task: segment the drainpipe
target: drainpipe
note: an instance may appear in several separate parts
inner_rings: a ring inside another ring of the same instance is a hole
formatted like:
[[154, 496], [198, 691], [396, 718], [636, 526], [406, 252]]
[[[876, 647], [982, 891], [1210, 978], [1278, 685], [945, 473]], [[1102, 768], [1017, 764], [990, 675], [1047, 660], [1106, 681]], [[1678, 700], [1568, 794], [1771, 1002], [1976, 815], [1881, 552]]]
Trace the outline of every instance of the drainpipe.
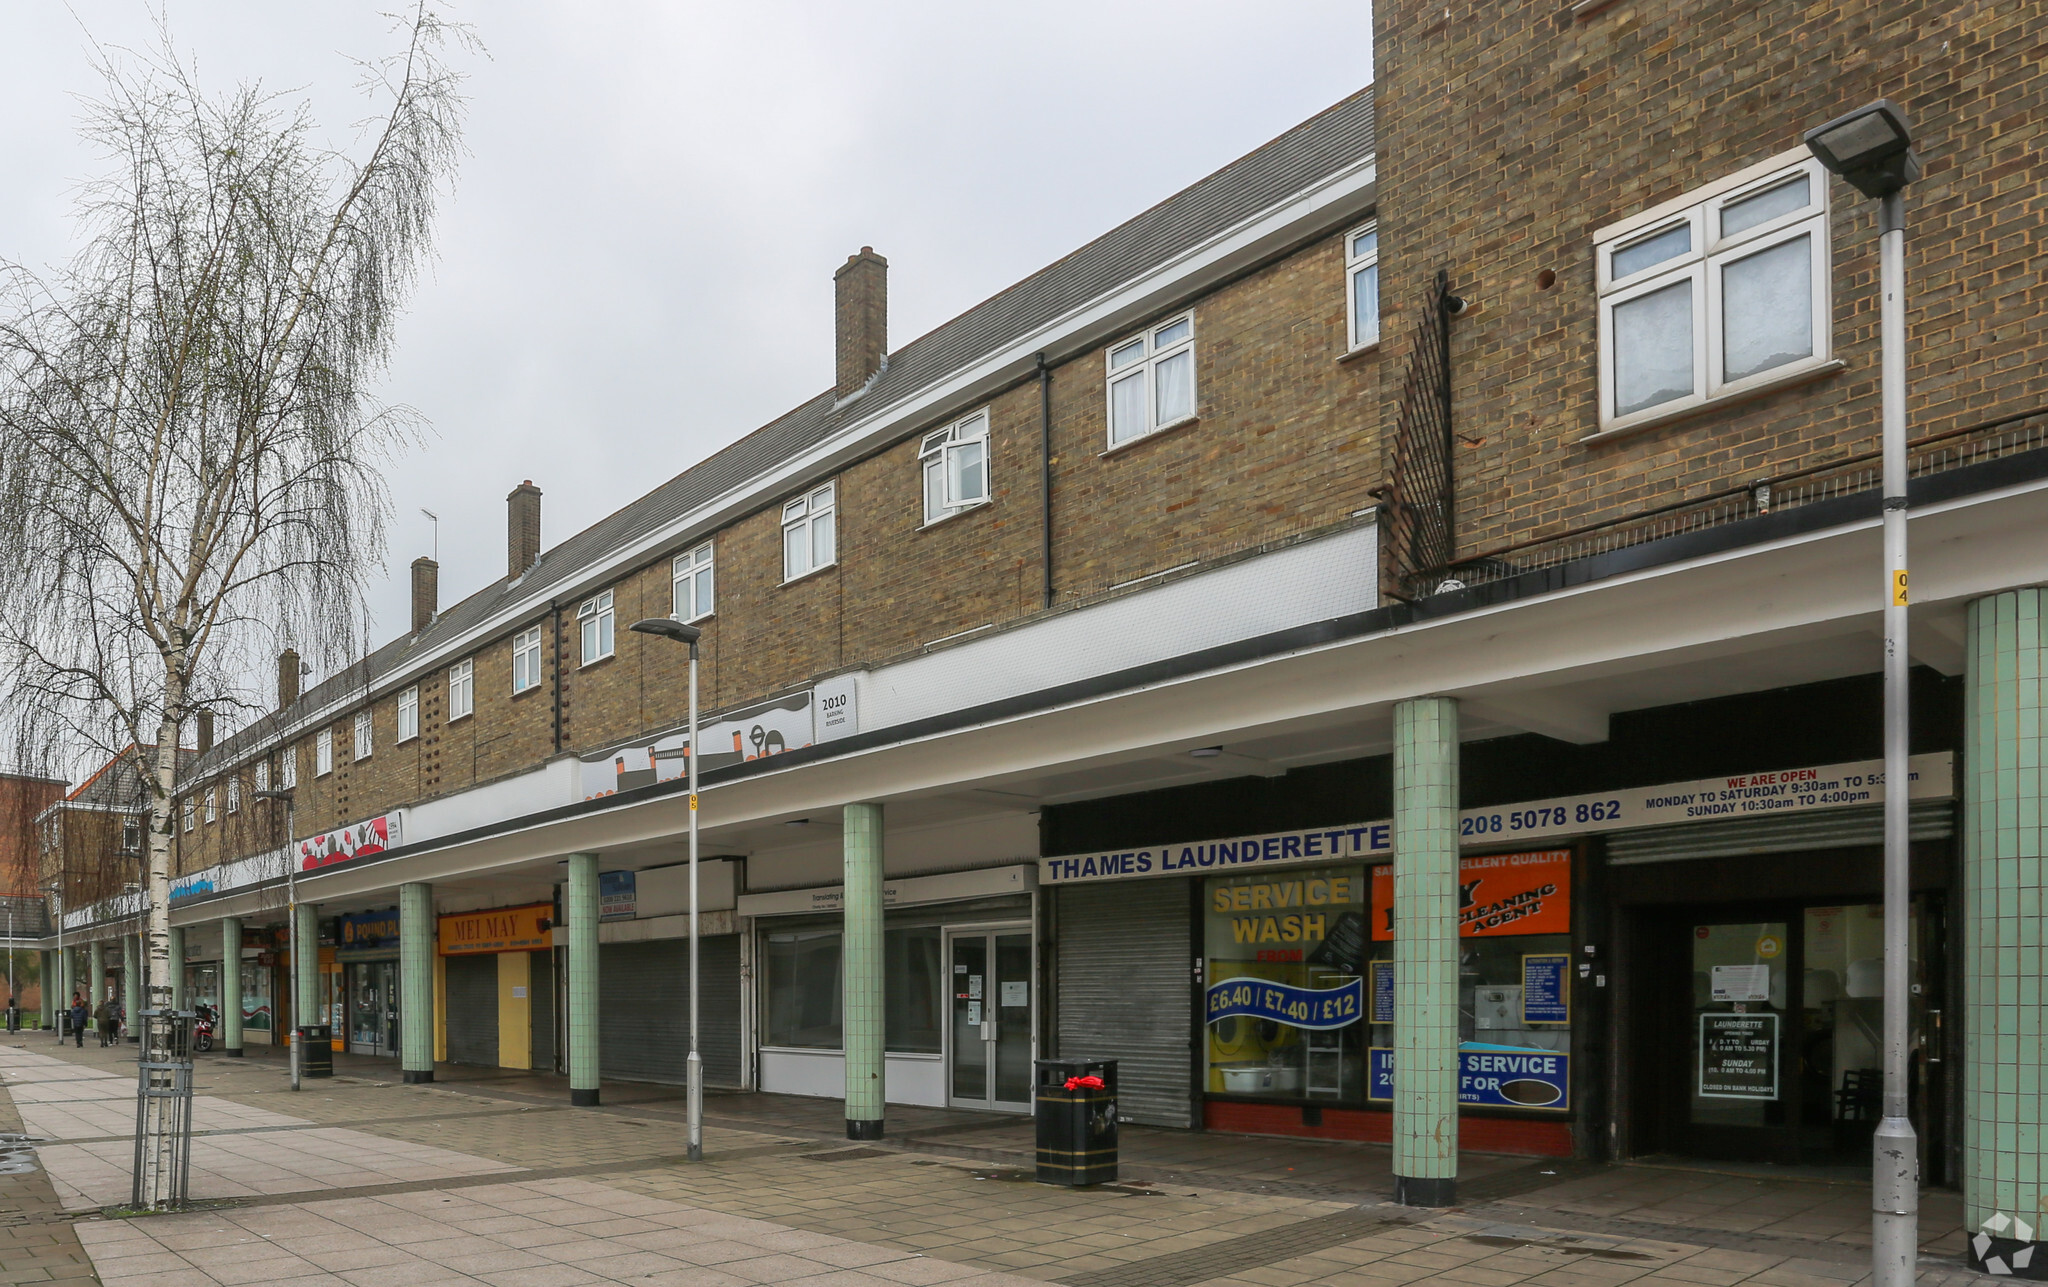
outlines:
[[1041, 489], [1042, 525], [1043, 606], [1048, 609], [1054, 606], [1052, 507], [1051, 493], [1052, 481], [1051, 442], [1051, 369], [1043, 351], [1036, 355], [1040, 400], [1042, 483]]
[[562, 712], [561, 619], [559, 602], [551, 597], [550, 606], [553, 639], [552, 694], [552, 736], [553, 752], [558, 755], [562, 749]]

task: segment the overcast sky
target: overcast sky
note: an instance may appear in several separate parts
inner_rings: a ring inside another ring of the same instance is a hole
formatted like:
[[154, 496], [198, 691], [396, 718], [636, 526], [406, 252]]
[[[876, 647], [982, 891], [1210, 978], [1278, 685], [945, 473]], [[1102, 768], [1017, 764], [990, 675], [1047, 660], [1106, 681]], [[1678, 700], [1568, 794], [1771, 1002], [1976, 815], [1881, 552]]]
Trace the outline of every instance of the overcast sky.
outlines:
[[[405, 566], [433, 542], [421, 506], [437, 511], [444, 606], [504, 574], [504, 494], [526, 477], [544, 490], [544, 544], [556, 543], [832, 382], [831, 271], [867, 243], [891, 260], [891, 347], [912, 339], [1370, 81], [1370, 12], [1359, 0], [974, 3], [509, 2], [457, 7], [488, 48], [469, 59], [468, 159], [437, 226], [438, 257], [407, 310], [382, 398], [418, 408], [436, 436], [390, 470], [395, 511], [387, 564], [371, 596], [378, 643], [406, 627]], [[143, 4], [8, 0], [0, 15], [0, 257], [44, 266], [69, 254], [71, 190], [93, 163], [76, 138], [77, 96], [96, 89], [82, 19], [103, 44], [142, 44], [149, 33]], [[249, 79], [305, 91], [338, 143], [364, 113], [347, 59], [393, 48], [383, 3], [169, 0], [170, 25], [213, 86]]]

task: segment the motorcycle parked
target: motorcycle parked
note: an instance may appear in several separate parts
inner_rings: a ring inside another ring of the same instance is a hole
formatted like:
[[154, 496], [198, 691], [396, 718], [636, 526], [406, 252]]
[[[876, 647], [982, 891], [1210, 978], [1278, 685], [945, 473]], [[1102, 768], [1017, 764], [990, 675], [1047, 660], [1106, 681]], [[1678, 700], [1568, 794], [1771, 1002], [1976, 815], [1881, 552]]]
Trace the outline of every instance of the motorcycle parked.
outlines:
[[214, 1016], [210, 1008], [202, 1007], [196, 1012], [193, 1034], [193, 1047], [196, 1052], [210, 1052], [213, 1048], [215, 1028]]

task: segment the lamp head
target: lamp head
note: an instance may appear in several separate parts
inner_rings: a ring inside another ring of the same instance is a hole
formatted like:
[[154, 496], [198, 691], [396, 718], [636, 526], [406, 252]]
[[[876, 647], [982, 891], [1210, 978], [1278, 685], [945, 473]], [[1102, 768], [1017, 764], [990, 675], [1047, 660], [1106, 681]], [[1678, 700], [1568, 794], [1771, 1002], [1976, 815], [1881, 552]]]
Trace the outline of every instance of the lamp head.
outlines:
[[1882, 98], [1807, 131], [1803, 138], [1811, 152], [1828, 170], [1843, 177], [1869, 197], [1887, 197], [1921, 176], [1921, 166], [1912, 149], [1912, 134], [1909, 121], [1900, 107]]
[[656, 617], [637, 621], [629, 627], [631, 631], [665, 638], [695, 646], [701, 636], [701, 629], [669, 617]]

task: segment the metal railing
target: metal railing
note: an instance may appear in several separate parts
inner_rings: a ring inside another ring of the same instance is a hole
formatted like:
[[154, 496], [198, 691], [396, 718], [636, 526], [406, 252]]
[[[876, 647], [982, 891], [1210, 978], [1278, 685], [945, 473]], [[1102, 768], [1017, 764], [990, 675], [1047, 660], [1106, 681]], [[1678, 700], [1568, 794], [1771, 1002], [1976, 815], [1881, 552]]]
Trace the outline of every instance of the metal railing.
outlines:
[[142, 1011], [141, 1022], [131, 1206], [137, 1210], [172, 1210], [183, 1206], [188, 1198], [193, 1104], [193, 1074], [192, 1037], [195, 1013], [166, 1007]]

